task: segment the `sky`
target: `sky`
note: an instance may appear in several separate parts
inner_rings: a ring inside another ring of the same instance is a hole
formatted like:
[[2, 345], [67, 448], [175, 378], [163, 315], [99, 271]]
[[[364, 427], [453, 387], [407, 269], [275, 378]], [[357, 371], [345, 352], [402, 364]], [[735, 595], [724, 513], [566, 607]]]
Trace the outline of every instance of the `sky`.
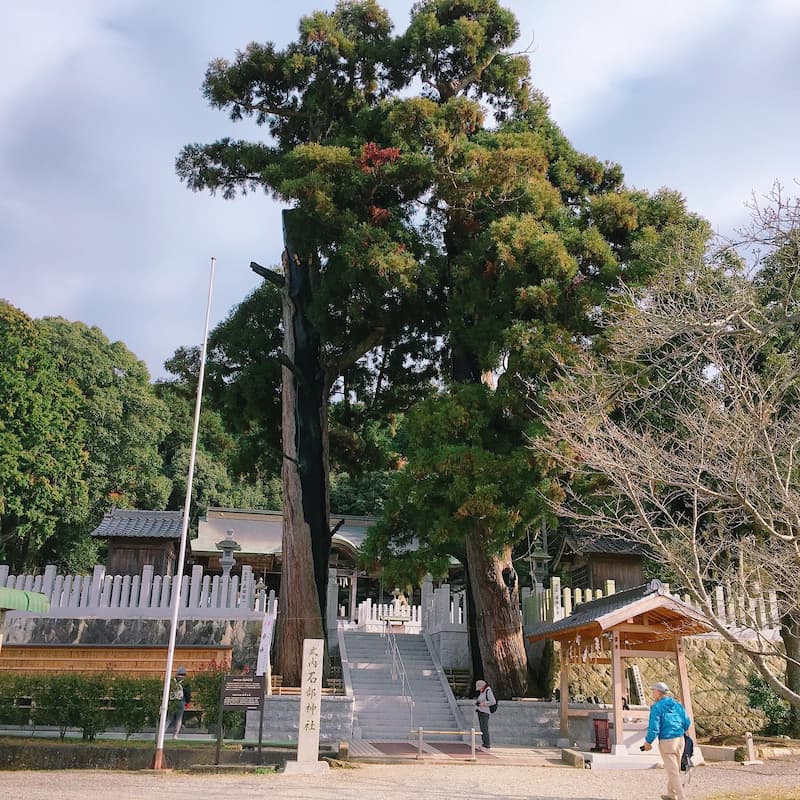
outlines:
[[[260, 282], [248, 267], [250, 260], [276, 265], [281, 250], [280, 207], [262, 194], [229, 200], [189, 191], [175, 177], [174, 160], [183, 145], [226, 137], [259, 139], [262, 133], [250, 122], [232, 124], [224, 112], [209, 108], [200, 89], [206, 67], [214, 57], [229, 57], [252, 40], [286, 44], [295, 38], [299, 17], [317, 8], [332, 9], [335, 0], [230, 0], [22, 0], [0, 3], [0, 75], [0, 296], [34, 317], [57, 315], [100, 327], [111, 340], [121, 340], [148, 365], [154, 378], [164, 376], [163, 363], [179, 346], [201, 342], [210, 258], [218, 258], [211, 322], [219, 321]], [[798, 193], [800, 110], [800, 0], [505, 0], [521, 21], [520, 50], [530, 44], [533, 82], [550, 100], [553, 117], [578, 149], [622, 164], [628, 185], [654, 191], [665, 185], [684, 193], [690, 209], [705, 216], [720, 232], [731, 233], [746, 220], [745, 203], [753, 192], [763, 196], [778, 179]], [[384, 0], [398, 30], [406, 26], [412, 0]]]

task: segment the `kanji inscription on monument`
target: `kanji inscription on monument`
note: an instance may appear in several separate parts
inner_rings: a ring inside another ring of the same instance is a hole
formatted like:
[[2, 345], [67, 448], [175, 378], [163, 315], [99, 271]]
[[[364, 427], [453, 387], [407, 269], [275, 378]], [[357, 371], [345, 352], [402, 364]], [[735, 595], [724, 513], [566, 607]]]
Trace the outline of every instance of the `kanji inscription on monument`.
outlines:
[[303, 653], [299, 719], [297, 762], [287, 762], [286, 772], [315, 772], [327, 770], [328, 762], [319, 762], [320, 715], [321, 709], [324, 645], [323, 639], [305, 639], [303, 647]]

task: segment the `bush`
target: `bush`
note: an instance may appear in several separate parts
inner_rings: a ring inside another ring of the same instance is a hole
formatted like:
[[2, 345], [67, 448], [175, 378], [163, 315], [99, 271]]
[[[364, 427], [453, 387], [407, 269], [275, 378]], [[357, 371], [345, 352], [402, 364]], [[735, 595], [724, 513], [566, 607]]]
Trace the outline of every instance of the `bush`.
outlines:
[[93, 741], [98, 733], [105, 730], [108, 716], [107, 710], [110, 700], [111, 678], [106, 675], [68, 673], [42, 677], [42, 689], [34, 698], [34, 718], [37, 724], [58, 726], [62, 740], [70, 727], [80, 728], [84, 739]]
[[789, 734], [791, 728], [790, 705], [779, 697], [774, 692], [760, 675], [753, 673], [748, 676], [748, 702], [751, 708], [761, 710], [767, 718], [767, 723], [761, 732], [771, 736]]
[[127, 739], [134, 733], [141, 731], [145, 728], [156, 725], [159, 717], [162, 688], [162, 680], [150, 678], [133, 678], [125, 676], [114, 676], [111, 687], [113, 710], [111, 717], [111, 726], [124, 729]]
[[[203, 721], [209, 731], [216, 732], [218, 723], [219, 701], [221, 683], [224, 671], [217, 669], [197, 674], [190, 679], [190, 683], [192, 690], [192, 702], [201, 705], [204, 710]], [[223, 717], [223, 734], [229, 738], [243, 738], [245, 726], [245, 713], [240, 711], [225, 711]]]
[[[163, 684], [159, 678], [138, 678], [122, 675], [84, 673], [36, 674], [0, 674], [0, 724], [24, 726], [28, 725], [57, 727], [63, 740], [68, 728], [80, 728], [85, 740], [94, 740], [97, 734], [111, 727], [122, 729], [127, 737], [146, 728], [157, 725]], [[192, 690], [192, 704], [203, 707], [203, 723], [212, 731], [216, 731], [220, 686], [223, 672], [217, 668], [191, 676], [189, 680]], [[224, 733], [230, 738], [241, 738], [244, 733], [245, 715], [238, 711], [226, 711], [223, 718]]]

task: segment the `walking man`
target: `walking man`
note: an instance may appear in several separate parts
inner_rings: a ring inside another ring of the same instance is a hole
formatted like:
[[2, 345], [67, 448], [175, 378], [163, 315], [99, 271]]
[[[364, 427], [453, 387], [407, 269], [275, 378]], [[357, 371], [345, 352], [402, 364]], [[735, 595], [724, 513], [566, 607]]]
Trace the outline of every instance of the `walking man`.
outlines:
[[177, 739], [181, 728], [185, 710], [191, 699], [191, 688], [188, 682], [186, 682], [186, 669], [182, 666], [177, 669], [176, 674], [172, 681], [170, 692], [169, 708], [170, 714], [167, 731], [174, 726], [173, 739]]
[[476, 681], [475, 687], [478, 692], [478, 696], [475, 704], [482, 737], [482, 748], [488, 751], [491, 747], [489, 728], [489, 718], [491, 713], [491, 708], [496, 705], [497, 701], [491, 688], [486, 681], [480, 679]]
[[681, 779], [680, 766], [684, 748], [684, 737], [690, 725], [690, 721], [682, 705], [673, 698], [666, 684], [659, 682], [651, 686], [653, 693], [653, 704], [650, 710], [648, 728], [643, 749], [647, 751], [651, 750], [653, 741], [658, 738], [659, 748], [667, 778], [667, 794], [662, 795], [662, 800], [685, 800]]

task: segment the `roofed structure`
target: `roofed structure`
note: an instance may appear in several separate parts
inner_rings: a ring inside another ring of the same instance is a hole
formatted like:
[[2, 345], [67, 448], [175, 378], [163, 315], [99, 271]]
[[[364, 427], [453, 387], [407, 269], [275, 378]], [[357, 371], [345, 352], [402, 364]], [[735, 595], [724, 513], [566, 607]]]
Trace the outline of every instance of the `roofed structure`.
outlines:
[[113, 506], [90, 536], [101, 538], [154, 538], [179, 539], [182, 519], [182, 511], [156, 511], [120, 509]]
[[111, 508], [91, 535], [106, 540], [108, 544], [106, 567], [108, 574], [133, 575], [140, 574], [144, 565], [153, 565], [156, 574], [172, 574], [175, 566], [183, 516], [183, 511], [157, 511]]
[[676, 662], [680, 688], [680, 696], [689, 716], [693, 718], [689, 681], [682, 641], [684, 637], [708, 632], [712, 628], [706, 617], [698, 610], [670, 594], [659, 580], [651, 582], [579, 605], [569, 617], [539, 626], [525, 637], [531, 642], [551, 639], [560, 643], [561, 740], [567, 747], [569, 740], [569, 699], [570, 667], [571, 663], [611, 664], [614, 732], [612, 752], [625, 753], [623, 724], [624, 658], [669, 658]]
[[577, 587], [603, 586], [607, 580], [613, 580], [618, 587], [625, 589], [644, 584], [643, 561], [647, 554], [646, 549], [638, 543], [628, 541], [621, 537], [597, 531], [584, 531], [563, 526], [550, 538], [551, 570], [557, 573], [563, 573], [568, 584]]

